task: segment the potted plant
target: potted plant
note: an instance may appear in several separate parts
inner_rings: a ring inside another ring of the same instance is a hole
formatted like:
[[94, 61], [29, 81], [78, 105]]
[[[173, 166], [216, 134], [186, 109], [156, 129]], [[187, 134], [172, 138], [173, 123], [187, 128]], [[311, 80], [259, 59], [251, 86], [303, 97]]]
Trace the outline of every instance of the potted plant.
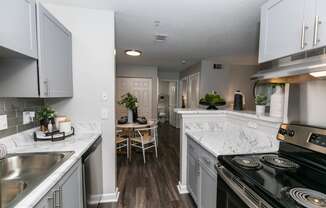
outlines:
[[128, 123], [133, 123], [133, 111], [137, 108], [138, 104], [138, 102], [137, 98], [130, 93], [129, 92], [121, 96], [121, 100], [117, 103], [127, 108], [128, 110]]
[[217, 110], [219, 109], [215, 106], [222, 106], [226, 104], [225, 100], [219, 95], [214, 91], [210, 92], [212, 93], [207, 93], [204, 97], [200, 99], [199, 104], [202, 105], [208, 106], [207, 109], [208, 110]]
[[255, 99], [256, 109], [256, 113], [258, 116], [262, 116], [265, 115], [265, 111], [267, 100], [267, 96], [261, 95], [257, 95]]
[[37, 119], [40, 123], [41, 131], [47, 131], [47, 130], [49, 123], [54, 124], [55, 112], [50, 106], [46, 105], [44, 106], [42, 106], [40, 110], [37, 113]]

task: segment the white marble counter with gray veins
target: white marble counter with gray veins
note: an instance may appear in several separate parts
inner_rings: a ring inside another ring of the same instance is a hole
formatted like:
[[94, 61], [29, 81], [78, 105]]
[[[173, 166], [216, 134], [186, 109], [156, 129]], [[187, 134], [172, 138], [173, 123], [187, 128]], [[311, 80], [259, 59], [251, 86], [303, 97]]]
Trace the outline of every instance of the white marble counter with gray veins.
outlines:
[[204, 122], [200, 124], [196, 124], [192, 123], [185, 125], [186, 132], [187, 136], [192, 138], [196, 142], [198, 143], [204, 148], [211, 153], [216, 156], [220, 155], [237, 154], [259, 153], [272, 152], [276, 152], [279, 147], [279, 142], [276, 138], [277, 131], [271, 129], [267, 129], [261, 128], [260, 124], [254, 123], [248, 123], [245, 125], [240, 125], [234, 122], [237, 121], [226, 121], [218, 123], [208, 122]]

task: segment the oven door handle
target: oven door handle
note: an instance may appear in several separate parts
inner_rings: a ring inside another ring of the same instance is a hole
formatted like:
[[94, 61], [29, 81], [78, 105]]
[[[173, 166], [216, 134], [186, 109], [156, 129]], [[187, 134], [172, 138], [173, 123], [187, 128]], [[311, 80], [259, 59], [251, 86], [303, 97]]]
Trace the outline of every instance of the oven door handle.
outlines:
[[223, 166], [221, 165], [215, 165], [218, 174], [223, 180], [235, 193], [242, 201], [250, 207], [253, 208], [274, 208], [259, 196], [251, 189], [246, 185], [230, 171]]

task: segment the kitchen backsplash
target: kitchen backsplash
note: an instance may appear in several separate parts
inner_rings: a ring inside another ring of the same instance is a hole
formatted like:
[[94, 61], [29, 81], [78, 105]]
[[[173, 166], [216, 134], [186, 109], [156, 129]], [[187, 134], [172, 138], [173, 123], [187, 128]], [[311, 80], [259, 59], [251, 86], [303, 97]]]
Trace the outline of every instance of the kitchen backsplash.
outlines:
[[8, 127], [8, 129], [2, 130], [0, 132], [0, 138], [15, 134], [19, 132], [33, 128], [37, 126], [37, 122], [35, 120], [34, 122], [29, 124], [23, 125], [23, 112], [26, 111], [38, 111], [40, 107], [44, 104], [44, 99], [36, 98], [0, 98], [0, 115], [7, 115]]

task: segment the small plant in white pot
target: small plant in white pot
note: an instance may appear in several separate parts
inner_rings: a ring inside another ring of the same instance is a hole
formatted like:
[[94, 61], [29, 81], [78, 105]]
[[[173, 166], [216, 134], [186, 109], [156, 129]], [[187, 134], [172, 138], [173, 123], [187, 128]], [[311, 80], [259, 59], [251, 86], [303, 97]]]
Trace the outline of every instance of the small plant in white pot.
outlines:
[[261, 95], [257, 95], [255, 99], [256, 109], [256, 113], [258, 116], [262, 116], [265, 115], [265, 111], [267, 100], [267, 96]]

